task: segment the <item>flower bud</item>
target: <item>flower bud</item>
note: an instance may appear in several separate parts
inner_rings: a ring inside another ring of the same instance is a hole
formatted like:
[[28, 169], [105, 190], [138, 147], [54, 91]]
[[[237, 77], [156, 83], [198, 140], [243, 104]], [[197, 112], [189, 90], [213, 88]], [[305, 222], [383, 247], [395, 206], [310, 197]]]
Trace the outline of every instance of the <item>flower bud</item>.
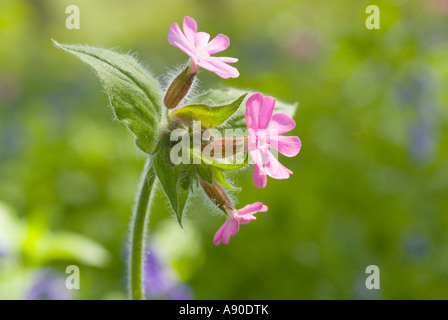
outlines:
[[201, 185], [204, 191], [209, 198], [216, 206], [227, 214], [229, 212], [235, 209], [231, 201], [225, 192], [220, 185], [215, 182], [212, 184], [210, 184], [204, 180], [201, 179]]
[[166, 93], [164, 98], [164, 102], [165, 106], [169, 109], [174, 109], [182, 100], [185, 97], [194, 81], [197, 72], [192, 72], [191, 65], [189, 64], [172, 82], [169, 87]]

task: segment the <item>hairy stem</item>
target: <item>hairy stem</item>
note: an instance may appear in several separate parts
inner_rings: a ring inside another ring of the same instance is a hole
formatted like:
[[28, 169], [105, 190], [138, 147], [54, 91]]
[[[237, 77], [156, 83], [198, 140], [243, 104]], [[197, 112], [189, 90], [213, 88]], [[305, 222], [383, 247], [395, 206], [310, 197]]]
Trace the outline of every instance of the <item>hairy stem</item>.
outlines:
[[131, 224], [129, 259], [128, 270], [129, 274], [128, 277], [131, 299], [136, 300], [144, 300], [143, 274], [144, 258], [146, 227], [149, 221], [150, 212], [150, 208], [155, 188], [155, 176], [151, 158], [148, 158], [145, 165], [140, 183], [135, 206], [133, 212]]

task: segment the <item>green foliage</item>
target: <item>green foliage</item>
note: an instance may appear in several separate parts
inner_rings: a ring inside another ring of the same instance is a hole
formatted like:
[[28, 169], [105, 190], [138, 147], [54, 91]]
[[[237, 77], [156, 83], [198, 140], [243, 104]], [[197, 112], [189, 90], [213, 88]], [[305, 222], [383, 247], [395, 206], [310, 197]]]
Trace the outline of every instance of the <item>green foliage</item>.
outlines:
[[[110, 261], [110, 254], [104, 247], [92, 240], [80, 234], [66, 231], [53, 231], [38, 225], [27, 223], [20, 219], [12, 209], [0, 202], [0, 243], [7, 248], [8, 254], [14, 257], [22, 256], [28, 262], [34, 265], [39, 265], [57, 261], [71, 261], [89, 266], [98, 267], [105, 267]], [[14, 240], [12, 243], [7, 240]]]
[[204, 164], [200, 163], [202, 164], [197, 164], [195, 165], [197, 174], [199, 175], [199, 177], [211, 184], [213, 183], [213, 176], [212, 167], [206, 164]]
[[48, 232], [36, 241], [34, 245], [27, 243], [24, 249], [27, 249], [27, 252], [34, 251], [33, 255], [37, 264], [44, 264], [56, 260], [68, 260], [77, 261], [87, 266], [100, 267], [105, 267], [110, 261], [110, 254], [99, 244], [81, 235], [71, 232]]
[[111, 255], [107, 249], [95, 241], [83, 235], [73, 232], [60, 230], [56, 231], [51, 230], [46, 227], [20, 218], [12, 209], [0, 202], [0, 299], [23, 299], [26, 294], [24, 289], [29, 289], [34, 280], [31, 274], [35, 271], [35, 267], [53, 264], [67, 263], [103, 269], [111, 262]]
[[160, 87], [156, 80], [140, 65], [134, 57], [126, 54], [122, 54], [106, 49], [87, 46], [71, 45], [60, 44], [53, 40], [55, 46], [77, 57], [87, 64], [93, 69], [100, 79], [109, 97], [111, 106], [116, 117], [125, 124], [135, 137], [135, 144], [145, 153], [152, 154], [156, 143], [156, 137], [161, 119], [162, 110], [163, 106]]
[[215, 167], [211, 167], [212, 174], [215, 180], [223, 186], [228, 189], [234, 191], [238, 191], [242, 189], [233, 186], [228, 182], [222, 169]]
[[190, 105], [174, 110], [169, 116], [180, 119], [182, 121], [190, 123], [193, 121], [200, 121], [202, 127], [207, 128], [217, 127], [222, 124], [237, 111], [245, 97], [246, 97], [247, 93], [243, 93], [240, 97], [226, 105], [216, 106], [210, 106], [203, 104]]
[[182, 219], [183, 213], [188, 197], [190, 190], [191, 180], [190, 169], [188, 165], [179, 164], [175, 165], [170, 161], [170, 140], [169, 142], [170, 134], [166, 133], [160, 140], [155, 152], [154, 159], [154, 168], [163, 190], [169, 201], [171, 208], [174, 212], [180, 225], [182, 226]]

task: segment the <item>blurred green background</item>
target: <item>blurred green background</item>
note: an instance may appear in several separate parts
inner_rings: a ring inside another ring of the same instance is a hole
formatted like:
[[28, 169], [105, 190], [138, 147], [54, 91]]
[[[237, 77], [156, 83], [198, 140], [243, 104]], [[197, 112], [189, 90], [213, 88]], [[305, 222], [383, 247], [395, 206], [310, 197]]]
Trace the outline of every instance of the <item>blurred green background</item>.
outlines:
[[[251, 169], [239, 174], [236, 182], [244, 189], [237, 196], [240, 206], [260, 200], [269, 206], [269, 212], [257, 215], [257, 221], [243, 228], [227, 245], [213, 246], [213, 235], [225, 219], [209, 213], [210, 206], [200, 198], [192, 202], [183, 231], [165, 209], [166, 200], [158, 196], [150, 223], [152, 242], [173, 278], [188, 285], [197, 299], [448, 299], [448, 38], [448, 0], [331, 1], [207, 0], [148, 1], [88, 0], [0, 0], [0, 299], [25, 299], [42, 271], [50, 271], [65, 281], [65, 267], [75, 263], [81, 270], [81, 289], [69, 293], [73, 299], [126, 299], [125, 246], [131, 210], [144, 157], [134, 146], [133, 139], [122, 124], [113, 121], [107, 98], [95, 74], [79, 61], [52, 46], [51, 37], [62, 43], [82, 43], [134, 52], [161, 80], [166, 72], [188, 59], [181, 51], [167, 44], [167, 31], [173, 22], [180, 23], [186, 14], [196, 19], [200, 31], [228, 34], [232, 44], [222, 55], [239, 58], [240, 78], [224, 80], [205, 70], [199, 74], [201, 90], [223, 85], [256, 90], [289, 102], [300, 101], [293, 133], [301, 138], [303, 147], [298, 157], [279, 159], [295, 173], [287, 181], [268, 180], [268, 187], [260, 190], [252, 184]], [[381, 30], [367, 30], [365, 8], [371, 3], [380, 7]], [[377, 265], [381, 271], [381, 290], [366, 290], [366, 266]], [[80, 30], [67, 30], [65, 8], [72, 3], [80, 8]]]

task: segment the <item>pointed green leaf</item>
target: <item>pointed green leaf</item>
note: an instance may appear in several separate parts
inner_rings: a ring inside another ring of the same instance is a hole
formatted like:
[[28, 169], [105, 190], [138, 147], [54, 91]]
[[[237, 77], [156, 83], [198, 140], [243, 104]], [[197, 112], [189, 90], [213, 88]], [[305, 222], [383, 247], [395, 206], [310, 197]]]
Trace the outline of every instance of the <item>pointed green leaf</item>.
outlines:
[[197, 174], [204, 180], [210, 184], [214, 183], [213, 182], [213, 178], [212, 167], [208, 165], [204, 164], [197, 164], [199, 165], [195, 165]]
[[168, 145], [169, 138], [169, 134], [166, 134], [161, 140], [155, 152], [154, 161], [154, 168], [163, 190], [169, 201], [172, 209], [176, 215], [178, 222], [182, 227], [182, 216], [188, 197], [190, 189], [189, 188], [191, 181], [187, 166], [182, 164], [174, 165], [169, 158], [169, 149]]
[[202, 126], [206, 128], [210, 128], [218, 126], [222, 124], [234, 114], [238, 109], [248, 93], [242, 93], [241, 95], [231, 102], [224, 105], [216, 106], [209, 106], [205, 104], [195, 104], [183, 107], [184, 108], [176, 109], [169, 116], [175, 118], [191, 123], [193, 121], [200, 121]]
[[103, 86], [108, 94], [111, 106], [116, 117], [125, 124], [135, 137], [135, 142], [138, 148], [147, 153], [152, 154], [156, 143], [155, 139], [157, 134], [162, 115], [162, 94], [158, 83], [137, 61], [134, 57], [126, 54], [121, 54], [111, 50], [86, 46], [76, 45], [68, 45], [60, 44], [53, 40], [55, 46], [77, 57], [92, 68], [100, 79]]
[[193, 166], [189, 165], [182, 165], [182, 167], [179, 182], [178, 180], [178, 185], [180, 185], [184, 190], [188, 190], [192, 185], [192, 181], [194, 177], [195, 173]]
[[[226, 104], [240, 96], [247, 91], [233, 88], [223, 88], [221, 89], [216, 89], [210, 90], [195, 98], [192, 103], [197, 104], [204, 104], [213, 105]], [[230, 126], [234, 128], [246, 128], [245, 116], [246, 104], [247, 99], [255, 92], [251, 93], [248, 93], [238, 109], [229, 120], [227, 123]], [[277, 100], [275, 106], [274, 113], [283, 113], [289, 115], [290, 117], [294, 117], [296, 111], [299, 103], [292, 104], [288, 104]]]
[[220, 184], [226, 188], [233, 191], [238, 191], [242, 189], [240, 188], [235, 187], [228, 183], [228, 182], [224, 174], [223, 170], [215, 167], [211, 167], [211, 169], [214, 179]]

